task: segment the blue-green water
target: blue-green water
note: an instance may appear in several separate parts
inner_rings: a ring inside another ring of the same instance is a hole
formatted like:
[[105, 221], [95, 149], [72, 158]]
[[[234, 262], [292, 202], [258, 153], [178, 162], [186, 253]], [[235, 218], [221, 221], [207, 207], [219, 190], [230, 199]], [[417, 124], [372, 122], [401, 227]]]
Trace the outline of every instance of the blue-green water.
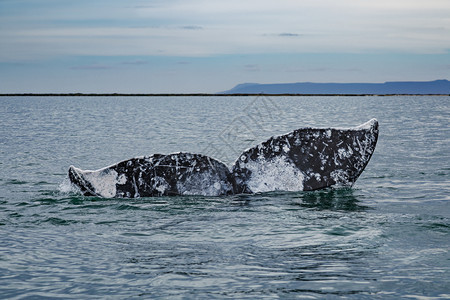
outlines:
[[[449, 299], [450, 292], [450, 97], [401, 97], [123, 97], [0, 97], [0, 298], [21, 299], [54, 298], [115, 298], [119, 299], [148, 298], [191, 299], [234, 298], [374, 298]], [[230, 165], [241, 151], [274, 135], [282, 134], [304, 126], [339, 127], [356, 126], [374, 117], [380, 121], [379, 141], [371, 161], [353, 188], [312, 192], [278, 193], [210, 198], [206, 197], [174, 197], [109, 200], [82, 196], [71, 190], [66, 178], [67, 169], [71, 164], [84, 169], [97, 169], [135, 156], [183, 151], [207, 154]]]

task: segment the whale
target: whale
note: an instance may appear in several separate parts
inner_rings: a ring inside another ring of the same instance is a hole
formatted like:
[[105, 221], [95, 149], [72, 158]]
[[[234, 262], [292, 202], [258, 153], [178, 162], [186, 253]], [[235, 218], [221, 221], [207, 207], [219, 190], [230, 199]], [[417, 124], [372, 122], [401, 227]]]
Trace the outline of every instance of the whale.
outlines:
[[352, 187], [365, 168], [373, 154], [378, 140], [379, 124], [375, 118], [361, 125], [350, 128], [301, 128], [282, 135], [272, 137], [267, 140], [244, 151], [229, 168], [223, 163], [206, 155], [187, 153], [156, 154], [132, 158], [97, 170], [83, 170], [70, 165], [68, 173], [69, 180], [83, 195], [107, 198], [130, 198], [184, 195], [201, 196], [221, 196], [239, 194], [250, 194], [277, 191], [310, 191], [333, 187]]

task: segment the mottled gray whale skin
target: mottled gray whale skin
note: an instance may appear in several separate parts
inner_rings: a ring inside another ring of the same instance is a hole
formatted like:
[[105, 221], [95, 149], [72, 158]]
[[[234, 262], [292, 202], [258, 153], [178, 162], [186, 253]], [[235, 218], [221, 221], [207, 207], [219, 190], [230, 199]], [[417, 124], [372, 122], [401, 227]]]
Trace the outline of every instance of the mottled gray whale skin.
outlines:
[[230, 170], [223, 163], [202, 154], [178, 153], [165, 155], [161, 154], [134, 158], [94, 171], [86, 171], [70, 166], [69, 171], [69, 179], [84, 195], [111, 198], [127, 198], [184, 195], [218, 196], [223, 195], [277, 191], [309, 191], [334, 186], [352, 186], [365, 168], [374, 152], [378, 137], [378, 123], [375, 118], [355, 128], [340, 129], [336, 128], [302, 128], [281, 136], [277, 136], [243, 152], [238, 158]]
[[215, 196], [231, 194], [235, 191], [231, 182], [232, 177], [228, 168], [222, 163], [209, 157], [198, 154], [180, 153], [168, 154], [170, 155], [156, 154], [146, 157], [140, 157], [120, 162], [114, 165], [95, 171], [84, 171], [72, 166], [69, 169], [69, 180], [79, 188], [85, 196], [96, 196], [108, 198], [129, 198], [178, 195], [194, 195]]
[[366, 123], [354, 128], [342, 129], [330, 128], [326, 129], [310, 128], [302, 128], [281, 136], [273, 137], [257, 146], [246, 150], [236, 161], [232, 169], [235, 182], [235, 193], [247, 193], [264, 192], [277, 190], [292, 191], [307, 191], [320, 189], [332, 186], [352, 186], [363, 171], [368, 163], [374, 151], [378, 137], [378, 123], [375, 118]]

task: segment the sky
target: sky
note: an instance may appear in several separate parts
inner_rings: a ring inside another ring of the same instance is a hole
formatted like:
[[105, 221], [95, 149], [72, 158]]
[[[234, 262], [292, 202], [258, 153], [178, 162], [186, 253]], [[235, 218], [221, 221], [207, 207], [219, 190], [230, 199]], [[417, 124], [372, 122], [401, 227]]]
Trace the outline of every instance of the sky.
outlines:
[[0, 93], [213, 93], [227, 90], [241, 83], [348, 82], [423, 81], [450, 78], [450, 0], [444, 0], [246, 0], [121, 0], [0, 0]]

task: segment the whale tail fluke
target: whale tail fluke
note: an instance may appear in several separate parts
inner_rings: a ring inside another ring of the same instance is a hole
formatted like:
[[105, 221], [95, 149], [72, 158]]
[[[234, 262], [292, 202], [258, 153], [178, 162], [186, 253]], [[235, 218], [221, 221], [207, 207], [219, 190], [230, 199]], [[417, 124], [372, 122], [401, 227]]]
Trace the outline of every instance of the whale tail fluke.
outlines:
[[69, 179], [85, 196], [116, 197], [125, 198], [182, 195], [195, 195], [214, 196], [234, 194], [267, 192], [280, 190], [285, 191], [304, 191], [315, 190], [333, 186], [352, 186], [366, 167], [375, 149], [378, 137], [378, 121], [373, 119], [357, 127], [351, 128], [300, 128], [284, 135], [272, 137], [266, 141], [244, 151], [237, 159], [230, 170], [221, 162], [202, 154], [176, 153], [167, 155], [157, 154], [146, 157], [133, 158], [96, 171], [84, 171], [73, 166], [69, 167]]

